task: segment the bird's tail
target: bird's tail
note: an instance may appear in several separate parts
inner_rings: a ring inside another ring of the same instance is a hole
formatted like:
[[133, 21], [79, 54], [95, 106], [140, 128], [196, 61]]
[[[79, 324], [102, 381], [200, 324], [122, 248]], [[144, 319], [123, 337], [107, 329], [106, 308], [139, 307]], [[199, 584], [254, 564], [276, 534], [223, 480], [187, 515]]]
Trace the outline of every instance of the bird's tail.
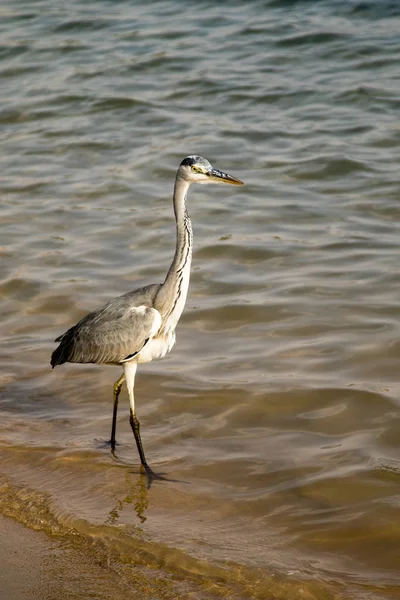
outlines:
[[73, 333], [72, 328], [57, 338], [56, 337], [55, 342], [60, 342], [59, 346], [56, 348], [52, 354], [50, 363], [53, 368], [58, 365], [68, 362], [70, 353], [70, 344]]
[[52, 367], [53, 368], [58, 365], [62, 364], [67, 361], [63, 358], [63, 350], [61, 344], [52, 354], [50, 363]]

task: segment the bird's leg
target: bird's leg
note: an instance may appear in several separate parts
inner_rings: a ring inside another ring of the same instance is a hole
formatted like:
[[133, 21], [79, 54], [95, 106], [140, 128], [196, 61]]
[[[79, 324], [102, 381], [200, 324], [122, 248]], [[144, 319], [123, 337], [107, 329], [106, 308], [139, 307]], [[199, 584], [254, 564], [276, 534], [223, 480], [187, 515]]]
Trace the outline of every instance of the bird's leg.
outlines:
[[125, 373], [123, 373], [119, 379], [114, 383], [113, 390], [114, 401], [113, 406], [113, 417], [112, 424], [111, 437], [110, 442], [112, 451], [116, 450], [115, 449], [116, 443], [116, 425], [118, 406], [118, 400], [121, 388], [123, 383], [125, 379]]
[[137, 367], [137, 363], [133, 362], [124, 363], [124, 369], [130, 404], [130, 423], [135, 439], [141, 463], [146, 473], [148, 485], [146, 486], [149, 488], [154, 480], [168, 480], [162, 476], [155, 473], [147, 463], [140, 434], [140, 424], [135, 412], [134, 393], [134, 381]]
[[143, 447], [140, 434], [140, 424], [137, 418], [135, 410], [134, 393], [134, 381], [137, 367], [137, 363], [133, 362], [124, 363], [124, 369], [128, 391], [130, 404], [130, 423], [136, 442], [139, 455], [141, 462], [147, 473], [152, 471], [151, 470], [146, 461]]
[[151, 470], [146, 461], [143, 447], [140, 434], [140, 424], [135, 413], [131, 409], [130, 414], [130, 423], [136, 442], [141, 462], [146, 471], [146, 472]]

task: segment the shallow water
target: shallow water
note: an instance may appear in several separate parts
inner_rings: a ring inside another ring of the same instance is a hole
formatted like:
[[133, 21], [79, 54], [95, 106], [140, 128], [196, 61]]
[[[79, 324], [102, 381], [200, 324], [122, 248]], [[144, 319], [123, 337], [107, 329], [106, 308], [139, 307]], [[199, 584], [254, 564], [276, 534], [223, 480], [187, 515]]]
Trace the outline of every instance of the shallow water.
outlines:
[[[2, 511], [32, 527], [90, 546], [94, 539], [127, 577], [139, 577], [137, 569], [154, 569], [177, 582], [171, 597], [297, 598], [301, 591], [302, 598], [394, 598], [399, 590], [400, 429], [399, 340], [399, 107], [400, 11], [396, 2], [258, 2], [229, 4], [160, 2], [137, 6], [127, 2], [72, 2], [63, 7], [45, 0], [7, 3], [0, 8], [1, 307], [0, 458], [7, 492]], [[140, 475], [124, 390], [119, 416], [117, 459], [105, 444], [110, 435], [113, 381], [119, 376], [119, 369], [69, 364], [52, 371], [48, 365], [54, 338], [103, 301], [136, 287], [163, 280], [174, 251], [175, 234], [171, 198], [175, 170], [181, 159], [192, 152], [206, 156], [214, 165], [246, 181], [245, 188], [192, 187], [189, 199], [195, 242], [192, 277], [186, 309], [179, 326], [177, 345], [166, 360], [140, 367], [135, 391], [146, 454], [154, 469], [174, 481], [154, 483], [149, 491]]]

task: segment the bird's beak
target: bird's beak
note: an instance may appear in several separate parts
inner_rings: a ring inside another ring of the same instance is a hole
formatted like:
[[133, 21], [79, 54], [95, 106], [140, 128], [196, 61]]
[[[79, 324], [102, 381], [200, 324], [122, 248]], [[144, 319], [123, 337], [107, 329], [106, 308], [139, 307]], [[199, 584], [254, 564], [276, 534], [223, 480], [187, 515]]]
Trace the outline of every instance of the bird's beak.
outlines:
[[215, 168], [211, 168], [207, 173], [207, 176], [213, 181], [221, 183], [224, 183], [236, 185], [244, 185], [242, 181], [226, 173]]

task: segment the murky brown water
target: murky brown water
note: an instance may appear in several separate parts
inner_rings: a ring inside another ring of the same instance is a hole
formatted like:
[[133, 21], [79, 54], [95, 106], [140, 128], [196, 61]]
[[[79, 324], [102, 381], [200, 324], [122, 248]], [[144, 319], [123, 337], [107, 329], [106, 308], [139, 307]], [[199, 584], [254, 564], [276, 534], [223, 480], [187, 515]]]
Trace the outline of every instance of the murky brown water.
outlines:
[[[149, 573], [156, 573], [158, 598], [396, 598], [400, 588], [399, 519], [400, 504], [399, 265], [399, 101], [400, 15], [396, 3], [378, 2], [258, 2], [228, 6], [198, 3], [189, 9], [172, 1], [137, 7], [125, 2], [73, 2], [63, 8], [44, 0], [37, 2], [13, 2], [0, 8], [0, 195], [0, 296], [1, 300], [0, 455], [2, 479], [1, 513], [43, 531], [111, 568], [103, 598], [119, 598], [122, 592], [111, 584], [116, 572], [145, 596]], [[119, 415], [117, 459], [105, 444], [111, 433], [112, 384], [119, 375], [118, 368], [66, 365], [52, 372], [49, 363], [53, 339], [90, 310], [117, 294], [163, 279], [173, 255], [175, 234], [171, 198], [175, 170], [182, 157], [195, 152], [246, 182], [244, 189], [192, 187], [188, 201], [196, 238], [189, 300], [178, 330], [178, 342], [168, 359], [139, 368], [135, 393], [147, 456], [154, 469], [174, 481], [154, 483], [148, 491], [141, 475], [124, 391]]]

